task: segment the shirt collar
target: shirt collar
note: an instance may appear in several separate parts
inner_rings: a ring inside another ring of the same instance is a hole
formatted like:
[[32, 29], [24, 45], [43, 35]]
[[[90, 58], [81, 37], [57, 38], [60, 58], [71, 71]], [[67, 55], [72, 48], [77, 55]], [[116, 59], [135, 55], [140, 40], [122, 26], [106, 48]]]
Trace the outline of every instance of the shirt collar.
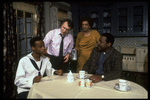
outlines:
[[[62, 35], [64, 37], [67, 35]], [[59, 35], [61, 36], [61, 32]]]
[[105, 53], [106, 52], [102, 52], [104, 55], [109, 53], [110, 50], [109, 50]]
[[61, 33], [61, 28], [59, 28], [59, 33]]
[[[27, 55], [27, 56], [32, 59], [35, 60], [33, 56], [32, 55], [33, 52], [32, 52]], [[40, 61], [44, 59], [42, 58], [44, 57], [40, 56]]]

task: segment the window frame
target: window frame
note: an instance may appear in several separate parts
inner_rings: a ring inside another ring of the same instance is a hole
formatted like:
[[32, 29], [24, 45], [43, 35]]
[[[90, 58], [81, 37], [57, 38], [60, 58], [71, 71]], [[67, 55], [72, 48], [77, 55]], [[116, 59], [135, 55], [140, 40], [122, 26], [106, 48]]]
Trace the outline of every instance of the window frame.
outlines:
[[[36, 6], [22, 2], [13, 2], [13, 9], [15, 10], [16, 26], [17, 43], [17, 61], [19, 61], [19, 59], [31, 52], [32, 52], [32, 50], [30, 46], [28, 45], [30, 45], [29, 41], [31, 41], [27, 39], [32, 38], [36, 36], [37, 36], [37, 30], [38, 20], [36, 10]], [[31, 22], [30, 22], [31, 24], [30, 31], [32, 33], [28, 34], [27, 33], [27, 23], [29, 23], [25, 20], [28, 19], [25, 15], [27, 13], [31, 13]], [[23, 19], [23, 33], [18, 30], [18, 25], [21, 23], [18, 23], [18, 19], [21, 18]], [[20, 49], [20, 42], [21, 44], [20, 38], [21, 35], [25, 38], [23, 39], [25, 47], [24, 51], [21, 47]], [[18, 11], [22, 11], [23, 13], [23, 17], [18, 17]]]

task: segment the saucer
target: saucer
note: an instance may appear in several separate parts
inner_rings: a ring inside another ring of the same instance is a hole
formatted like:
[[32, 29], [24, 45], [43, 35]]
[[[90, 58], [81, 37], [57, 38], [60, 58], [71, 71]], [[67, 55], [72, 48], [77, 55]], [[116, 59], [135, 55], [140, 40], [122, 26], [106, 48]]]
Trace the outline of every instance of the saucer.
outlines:
[[[89, 76], [85, 75], [84, 78], [85, 79]], [[75, 77], [80, 78], [80, 76], [78, 75]]]
[[131, 90], [132, 89], [128, 86], [126, 90], [120, 90], [119, 86], [117, 84], [114, 88], [119, 91], [121, 91], [126, 92]]

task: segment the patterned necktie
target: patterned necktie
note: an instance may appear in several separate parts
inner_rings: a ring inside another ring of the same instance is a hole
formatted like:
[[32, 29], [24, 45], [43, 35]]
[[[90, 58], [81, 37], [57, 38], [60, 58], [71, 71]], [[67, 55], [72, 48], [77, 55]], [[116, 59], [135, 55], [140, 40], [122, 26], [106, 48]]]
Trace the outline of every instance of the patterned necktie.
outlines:
[[60, 45], [59, 58], [62, 59], [63, 55], [63, 41], [65, 36], [64, 36], [61, 34], [60, 34], [62, 38]]

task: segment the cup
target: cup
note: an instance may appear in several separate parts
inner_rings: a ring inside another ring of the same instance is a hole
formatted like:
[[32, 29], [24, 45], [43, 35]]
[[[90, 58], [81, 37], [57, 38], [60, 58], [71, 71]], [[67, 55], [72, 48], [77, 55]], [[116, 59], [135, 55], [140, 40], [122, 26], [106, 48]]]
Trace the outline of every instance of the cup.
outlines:
[[79, 70], [79, 75], [80, 79], [84, 79], [85, 78], [85, 74], [87, 74], [87, 72], [82, 70], [80, 72]]
[[90, 88], [92, 84], [92, 80], [86, 79], [86, 87], [89, 88]]
[[80, 87], [85, 87], [85, 80], [84, 79], [80, 79], [79, 84]]
[[126, 91], [128, 86], [131, 84], [125, 80], [119, 80], [119, 89], [123, 91]]

